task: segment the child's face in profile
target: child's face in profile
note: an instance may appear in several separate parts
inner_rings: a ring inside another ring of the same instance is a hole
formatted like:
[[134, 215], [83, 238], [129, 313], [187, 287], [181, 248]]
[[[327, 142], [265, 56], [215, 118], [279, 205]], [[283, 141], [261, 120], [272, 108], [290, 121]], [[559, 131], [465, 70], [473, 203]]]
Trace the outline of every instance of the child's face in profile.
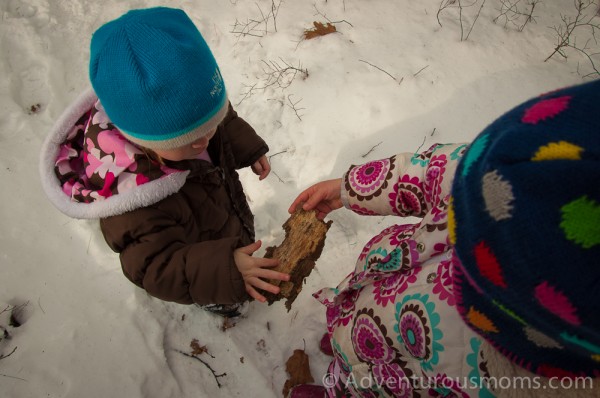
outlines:
[[206, 135], [190, 144], [185, 146], [173, 149], [165, 150], [157, 149], [153, 150], [157, 155], [164, 159], [172, 161], [179, 161], [183, 160], [196, 159], [198, 155], [199, 155], [207, 149], [210, 140], [214, 135], [216, 133], [216, 129]]

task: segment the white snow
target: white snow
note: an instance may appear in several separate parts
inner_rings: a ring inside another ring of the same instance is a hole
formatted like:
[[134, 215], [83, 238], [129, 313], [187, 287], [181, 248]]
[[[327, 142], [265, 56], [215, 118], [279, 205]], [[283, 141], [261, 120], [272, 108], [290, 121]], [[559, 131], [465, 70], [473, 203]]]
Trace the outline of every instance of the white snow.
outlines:
[[[576, 10], [571, 0], [540, 0], [535, 9], [536, 20], [519, 32], [513, 24], [493, 23], [503, 3], [516, 3], [524, 11], [528, 1], [487, 0], [467, 40], [462, 41], [458, 9], [442, 10], [438, 24], [439, 0], [331, 0], [327, 1], [215, 0], [176, 1], [4, 0], [0, 1], [0, 156], [1, 196], [0, 265], [0, 325], [10, 337], [0, 340], [0, 397], [280, 397], [286, 377], [285, 362], [295, 349], [306, 349], [317, 384], [325, 372], [329, 359], [318, 351], [318, 340], [325, 330], [324, 309], [310, 295], [319, 288], [337, 285], [351, 270], [363, 244], [380, 229], [401, 219], [357, 216], [345, 210], [335, 211], [323, 254], [289, 314], [281, 302], [270, 306], [251, 302], [246, 317], [224, 332], [221, 319], [193, 307], [161, 302], [130, 283], [121, 273], [118, 256], [106, 246], [96, 221], [71, 220], [54, 208], [42, 192], [38, 170], [39, 151], [45, 135], [67, 106], [89, 86], [87, 75], [90, 36], [97, 27], [131, 9], [162, 5], [184, 8], [204, 35], [220, 65], [233, 105], [269, 144], [273, 173], [262, 183], [246, 169], [241, 175], [256, 219], [257, 237], [264, 241], [263, 247], [281, 243], [288, 207], [301, 190], [318, 181], [340, 176], [349, 166], [403, 152], [413, 152], [437, 142], [470, 142], [492, 120], [523, 100], [543, 92], [589, 80], [583, 76], [593, 71], [586, 56], [567, 49], [568, 59], [556, 56], [544, 63], [558, 41], [553, 26], [561, 25], [561, 15], [574, 17]], [[306, 70], [260, 91], [275, 63], [282, 69], [287, 65]], [[339, 32], [310, 40], [302, 40], [304, 30], [329, 19]], [[181, 353], [191, 353], [190, 342], [195, 339], [211, 353], [199, 356], [219, 374], [227, 373], [217, 379], [204, 364]], [[463, 36], [468, 33], [481, 5], [482, 0], [463, 10]], [[20, 327], [9, 326], [10, 309], [17, 307]], [[247, 25], [257, 24], [249, 36], [240, 33]], [[579, 44], [588, 40], [584, 32], [575, 31]], [[279, 7], [275, 18], [270, 14], [272, 4]], [[587, 10], [594, 14], [597, 4]]]

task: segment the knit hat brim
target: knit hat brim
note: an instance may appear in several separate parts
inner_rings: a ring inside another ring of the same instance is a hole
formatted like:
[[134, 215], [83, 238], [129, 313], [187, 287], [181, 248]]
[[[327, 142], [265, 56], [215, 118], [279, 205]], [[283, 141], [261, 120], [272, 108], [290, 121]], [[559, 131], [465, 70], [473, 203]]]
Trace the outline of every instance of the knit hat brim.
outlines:
[[160, 135], [156, 134], [146, 135], [142, 133], [134, 133], [117, 126], [123, 135], [129, 140], [143, 147], [151, 149], [166, 150], [176, 149], [190, 144], [214, 131], [224, 119], [228, 112], [229, 108], [229, 102], [226, 96], [220, 107], [218, 107], [212, 115], [207, 115], [196, 123], [183, 131], [179, 131]]

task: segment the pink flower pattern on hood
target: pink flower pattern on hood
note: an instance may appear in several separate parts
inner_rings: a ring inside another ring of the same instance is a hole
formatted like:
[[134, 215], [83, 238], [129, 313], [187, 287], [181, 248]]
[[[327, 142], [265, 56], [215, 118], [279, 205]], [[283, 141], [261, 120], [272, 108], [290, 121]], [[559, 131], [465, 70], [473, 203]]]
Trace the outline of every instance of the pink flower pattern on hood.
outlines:
[[100, 102], [96, 101], [93, 107], [80, 118], [67, 135], [66, 140], [61, 144], [55, 166], [55, 172], [64, 193], [69, 196], [72, 201], [86, 203], [105, 200], [114, 195], [122, 194], [135, 189], [139, 186], [180, 171], [168, 167], [150, 158], [141, 148], [127, 140], [109, 120]]

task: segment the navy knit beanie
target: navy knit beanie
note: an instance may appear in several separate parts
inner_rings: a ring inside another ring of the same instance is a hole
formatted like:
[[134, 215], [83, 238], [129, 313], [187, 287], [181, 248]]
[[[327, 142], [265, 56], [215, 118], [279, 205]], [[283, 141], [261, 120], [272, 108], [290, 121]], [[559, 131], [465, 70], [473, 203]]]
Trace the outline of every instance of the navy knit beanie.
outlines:
[[127, 138], [141, 146], [153, 149], [174, 149], [191, 143], [215, 129], [227, 114], [228, 104], [225, 87], [217, 64], [209, 48], [198, 30], [185, 12], [179, 9], [156, 8], [133, 10], [99, 28], [92, 37], [89, 73], [92, 85], [108, 116]]
[[526, 102], [501, 117], [483, 131], [470, 146], [457, 169], [452, 191], [452, 204], [449, 214], [450, 238], [454, 245], [454, 287], [459, 311], [466, 323], [512, 361], [534, 373], [547, 377], [600, 377], [600, 79], [589, 83], [552, 92]]

